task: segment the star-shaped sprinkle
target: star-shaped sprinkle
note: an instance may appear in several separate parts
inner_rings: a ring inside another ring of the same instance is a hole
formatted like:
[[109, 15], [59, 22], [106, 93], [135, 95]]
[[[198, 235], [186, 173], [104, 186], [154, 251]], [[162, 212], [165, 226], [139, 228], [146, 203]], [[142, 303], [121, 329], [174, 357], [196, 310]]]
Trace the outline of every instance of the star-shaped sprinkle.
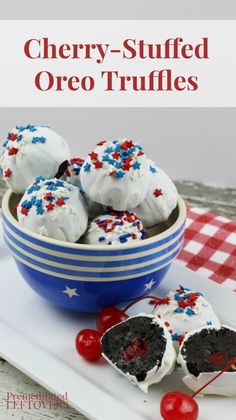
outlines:
[[155, 167], [151, 166], [149, 167], [150, 171], [150, 172], [155, 173], [157, 173], [157, 171]]
[[159, 197], [163, 195], [163, 193], [161, 189], [156, 188], [153, 193], [153, 194], [155, 197]]
[[152, 278], [148, 283], [145, 284], [145, 292], [147, 290], [151, 290], [154, 285], [155, 285], [156, 281], [155, 282]]
[[94, 152], [90, 152], [92, 153], [89, 153], [89, 155], [91, 159], [92, 160], [96, 160], [98, 158], [98, 154]]
[[131, 161], [130, 159], [126, 159], [123, 163], [122, 165], [122, 169], [125, 170], [129, 170], [132, 166]]
[[13, 147], [14, 148], [10, 148], [8, 152], [8, 155], [11, 156], [16, 155], [18, 153], [18, 149]]
[[9, 136], [9, 140], [13, 141], [17, 140], [17, 136], [19, 136], [15, 133], [10, 133]]
[[188, 307], [186, 310], [186, 314], [189, 316], [195, 315], [195, 313], [192, 309]]
[[10, 178], [12, 174], [12, 171], [8, 168], [4, 173], [4, 175], [6, 178]]
[[78, 290], [75, 288], [69, 288], [67, 285], [66, 287], [65, 285], [66, 289], [62, 291], [62, 292], [66, 294], [71, 298], [74, 296], [80, 296], [76, 291]]
[[133, 169], [136, 169], [134, 170], [139, 169], [140, 169], [141, 165], [139, 162], [135, 162], [133, 165]]
[[102, 168], [103, 166], [103, 162], [102, 162], [98, 160], [97, 160], [92, 164], [94, 165], [96, 169]]
[[43, 137], [33, 137], [32, 140], [32, 144], [36, 144], [39, 143], [43, 144], [45, 143], [47, 139], [46, 138], [42, 136]]
[[49, 192], [45, 194], [44, 199], [44, 200], [49, 201], [51, 201], [53, 197], [52, 198], [52, 194], [53, 193]]
[[23, 215], [27, 215], [29, 211], [29, 209], [25, 207], [22, 207], [21, 212]]
[[84, 170], [85, 172], [89, 172], [90, 171], [91, 163], [90, 165], [87, 161], [86, 164], [84, 166]]
[[55, 206], [54, 204], [50, 202], [47, 206], [46, 204], [47, 211], [50, 212], [48, 211], [53, 211]]
[[120, 153], [116, 151], [115, 152], [111, 154], [114, 159], [118, 160], [119, 159]]
[[123, 171], [117, 171], [116, 173], [116, 177], [119, 178], [123, 178], [125, 174]]
[[58, 198], [56, 201], [56, 205], [61, 206], [65, 205], [65, 202], [63, 198]]
[[121, 146], [121, 147], [123, 150], [127, 150], [131, 148], [132, 146], [133, 148], [133, 141], [131, 140], [127, 140], [123, 142]]

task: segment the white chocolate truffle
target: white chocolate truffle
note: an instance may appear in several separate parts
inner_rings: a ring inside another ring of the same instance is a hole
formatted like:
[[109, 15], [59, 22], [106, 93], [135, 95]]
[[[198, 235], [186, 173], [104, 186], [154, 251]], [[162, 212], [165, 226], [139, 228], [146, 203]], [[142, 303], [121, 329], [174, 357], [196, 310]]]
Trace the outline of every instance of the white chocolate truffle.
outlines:
[[[185, 337], [179, 350], [178, 361], [181, 365], [186, 376], [182, 379], [186, 386], [195, 392], [211, 380], [235, 357], [236, 351], [236, 330], [230, 327], [221, 325], [217, 327], [215, 326], [203, 327], [189, 333]], [[233, 363], [230, 368], [214, 381], [201, 391], [201, 394], [211, 394], [231, 397], [236, 396], [236, 363]]]
[[86, 234], [84, 238], [84, 242], [88, 244], [97, 245], [119, 245], [123, 243], [127, 243], [139, 240], [142, 240], [146, 238], [146, 233], [141, 222], [134, 213], [127, 211], [115, 211], [111, 209], [106, 209], [100, 216], [96, 218], [92, 221]]
[[200, 327], [210, 325], [220, 326], [220, 322], [212, 307], [209, 302], [205, 299], [201, 293], [192, 291], [184, 287], [180, 286], [176, 291], [170, 291], [165, 298], [156, 301], [156, 306], [153, 312], [157, 317], [163, 320], [171, 333], [173, 341], [177, 347], [182, 341], [185, 334]]
[[86, 206], [83, 197], [78, 188], [64, 181], [55, 178], [47, 179], [40, 177], [26, 190], [17, 208], [17, 214], [19, 223], [31, 230], [39, 234], [62, 241], [73, 242], [77, 242], [87, 229], [88, 217]]
[[131, 317], [109, 329], [103, 335], [101, 340], [103, 353], [103, 357], [116, 369], [123, 375], [134, 385], [138, 386], [143, 392], [147, 393], [150, 385], [158, 383], [167, 375], [171, 374], [174, 370], [176, 359], [176, 353], [174, 349], [170, 334], [164, 324], [160, 320], [149, 314], [141, 314], [136, 316]]
[[109, 206], [116, 210], [124, 210], [131, 209], [139, 205], [143, 200], [147, 192], [150, 173], [149, 170], [149, 164], [142, 150], [142, 147], [130, 140], [124, 139], [123, 140], [107, 141], [100, 141], [95, 148], [88, 156], [81, 170], [81, 179], [82, 187], [86, 194], [94, 201], [102, 204], [105, 206]]
[[29, 125], [25, 126], [18, 126], [9, 133], [7, 139], [4, 144], [0, 159], [0, 165], [2, 169], [4, 178], [8, 186], [16, 193], [24, 193], [26, 189], [34, 180], [37, 176], [54, 177], [57, 173], [60, 165], [69, 158], [70, 154], [69, 147], [64, 139], [48, 127], [40, 126]]
[[167, 220], [174, 209], [177, 205], [178, 195], [176, 187], [172, 181], [164, 171], [156, 166], [153, 162], [149, 160], [149, 167], [150, 175], [148, 189], [147, 193], [143, 201], [133, 210], [142, 221], [146, 228], [152, 227], [158, 223], [163, 222]]

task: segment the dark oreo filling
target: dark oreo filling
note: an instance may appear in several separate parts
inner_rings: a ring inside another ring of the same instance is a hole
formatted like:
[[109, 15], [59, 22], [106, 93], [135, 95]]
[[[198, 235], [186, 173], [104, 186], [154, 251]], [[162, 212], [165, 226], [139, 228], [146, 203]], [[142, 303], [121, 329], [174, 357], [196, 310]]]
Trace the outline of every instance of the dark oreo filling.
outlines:
[[166, 337], [165, 339], [163, 328], [156, 324], [152, 323], [153, 318], [142, 316], [137, 316], [117, 325], [103, 335], [102, 340], [102, 344], [103, 352], [109, 360], [119, 368], [122, 372], [131, 374], [136, 377], [138, 382], [144, 381], [149, 370], [156, 366], [157, 370], [160, 367], [166, 347]]
[[[236, 332], [228, 328], [221, 327], [221, 329], [205, 328], [198, 332], [190, 336], [181, 349], [181, 354], [184, 358], [186, 362], [188, 371], [196, 377], [201, 373], [218, 371], [222, 370], [231, 359], [236, 356]], [[234, 368], [227, 371], [235, 372]]]
[[69, 164], [69, 163], [67, 160], [61, 163], [55, 176], [55, 178], [59, 179], [59, 178], [63, 176]]

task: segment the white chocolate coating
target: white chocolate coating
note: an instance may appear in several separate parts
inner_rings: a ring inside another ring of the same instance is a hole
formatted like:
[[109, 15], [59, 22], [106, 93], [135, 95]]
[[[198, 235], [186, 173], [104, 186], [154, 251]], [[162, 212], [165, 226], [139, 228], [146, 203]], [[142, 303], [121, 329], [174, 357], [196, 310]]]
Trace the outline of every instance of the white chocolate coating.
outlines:
[[149, 167], [150, 175], [148, 189], [147, 193], [143, 201], [133, 210], [142, 221], [145, 227], [149, 228], [161, 222], [166, 221], [169, 217], [171, 213], [177, 205], [178, 195], [176, 187], [172, 181], [164, 171], [156, 166], [153, 162], [149, 160]]
[[[189, 372], [187, 366], [186, 359], [181, 355], [181, 350], [184, 344], [189, 338], [192, 335], [207, 327], [198, 328], [198, 329], [187, 334], [184, 339], [180, 348], [178, 358], [178, 362], [181, 366], [186, 376], [183, 379], [183, 381], [188, 388], [195, 392], [199, 389], [219, 373], [219, 371], [211, 372], [206, 372], [200, 373], [198, 377], [196, 377]], [[234, 372], [225, 372], [216, 380], [210, 384], [203, 390], [202, 390], [201, 394], [207, 394], [220, 395], [228, 397], [236, 397], [236, 371]], [[217, 330], [222, 327], [210, 326], [207, 328], [214, 328]], [[230, 327], [226, 326], [221, 326], [226, 328], [230, 329], [236, 332], [236, 330]]]
[[128, 211], [124, 212], [115, 211], [111, 209], [106, 209], [103, 213], [92, 221], [86, 234], [84, 239], [84, 243], [95, 245], [119, 245], [123, 243], [128, 243], [134, 241], [145, 239], [145, 232], [143, 226], [141, 222], [134, 213]]
[[18, 221], [27, 228], [39, 234], [62, 241], [75, 242], [79, 240], [86, 230], [88, 221], [88, 215], [84, 199], [78, 188], [64, 181], [54, 178], [48, 179], [40, 178], [27, 189], [20, 202], [17, 208]]
[[122, 210], [131, 209], [139, 205], [143, 200], [147, 192], [149, 177], [148, 162], [140, 146], [127, 139], [113, 141], [103, 141], [99, 143], [86, 159], [81, 171], [81, 179], [82, 187], [86, 194], [94, 201], [110, 207], [116, 210]]
[[170, 291], [166, 297], [156, 306], [153, 312], [154, 314], [165, 322], [172, 336], [173, 341], [177, 348], [186, 333], [201, 327], [209, 325], [220, 326], [220, 322], [212, 307], [201, 294], [180, 286], [180, 288], [175, 291]]
[[9, 133], [7, 139], [4, 144], [0, 159], [0, 165], [3, 172], [3, 176], [9, 187], [16, 193], [24, 193], [26, 189], [34, 180], [37, 176], [54, 177], [57, 173], [60, 164], [68, 159], [70, 155], [69, 147], [64, 139], [48, 127], [28, 125], [29, 126], [18, 126]]

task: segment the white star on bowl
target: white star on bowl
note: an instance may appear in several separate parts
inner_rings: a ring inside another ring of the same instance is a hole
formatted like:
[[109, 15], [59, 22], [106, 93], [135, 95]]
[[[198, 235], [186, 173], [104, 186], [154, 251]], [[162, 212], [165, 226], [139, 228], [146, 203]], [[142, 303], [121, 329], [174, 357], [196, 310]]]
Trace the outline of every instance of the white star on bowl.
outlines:
[[68, 287], [68, 286], [64, 286], [66, 287], [66, 290], [61, 291], [66, 294], [71, 298], [74, 296], [81, 296], [75, 291], [78, 289], [74, 288], [74, 289]]
[[145, 284], [145, 292], [147, 290], [151, 290], [154, 285], [156, 282], [156, 280], [155, 282], [152, 278], [148, 283]]

